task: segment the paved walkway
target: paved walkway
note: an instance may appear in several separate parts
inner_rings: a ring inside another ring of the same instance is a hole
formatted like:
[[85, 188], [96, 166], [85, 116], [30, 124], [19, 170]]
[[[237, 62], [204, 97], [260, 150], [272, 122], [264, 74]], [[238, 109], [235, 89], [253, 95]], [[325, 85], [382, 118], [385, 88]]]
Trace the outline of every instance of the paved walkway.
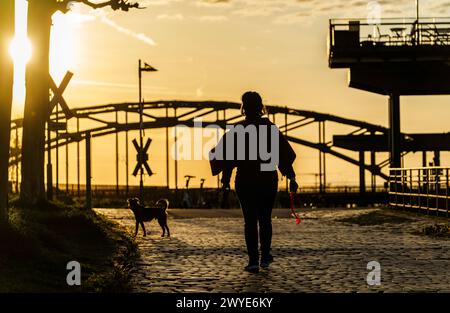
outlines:
[[[425, 236], [415, 233], [425, 226], [434, 224], [436, 221], [426, 217], [415, 216], [376, 209], [327, 209], [302, 212], [303, 219], [301, 225], [296, 225], [294, 219], [288, 219], [288, 210], [275, 210], [274, 215], [273, 254], [276, 260], [269, 269], [255, 275], [241, 271], [247, 260], [243, 235], [243, 223], [239, 210], [191, 210], [171, 209], [168, 221], [173, 238], [161, 238], [159, 225], [154, 221], [147, 225], [148, 236], [143, 239], [141, 229], [137, 239], [141, 255], [133, 275], [133, 282], [136, 292], [382, 292], [415, 292], [419, 291], [436, 292], [450, 292], [450, 239]], [[127, 227], [130, 231], [134, 230], [134, 221], [130, 210], [98, 209], [101, 213]], [[378, 261], [381, 265], [381, 286], [369, 286], [366, 281], [368, 271], [366, 267], [369, 261]], [[343, 222], [342, 218], [369, 217], [373, 225], [361, 226], [352, 221]]]

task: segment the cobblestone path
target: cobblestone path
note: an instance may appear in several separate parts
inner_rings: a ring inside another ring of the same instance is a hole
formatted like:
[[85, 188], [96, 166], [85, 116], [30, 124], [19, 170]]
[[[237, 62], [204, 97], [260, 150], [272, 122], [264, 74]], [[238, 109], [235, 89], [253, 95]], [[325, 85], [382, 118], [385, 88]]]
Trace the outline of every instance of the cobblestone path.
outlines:
[[[144, 238], [140, 229], [137, 240], [141, 256], [133, 273], [133, 284], [136, 292], [419, 292], [450, 292], [450, 239], [429, 237], [416, 233], [425, 226], [433, 224], [437, 221], [426, 217], [375, 209], [325, 209], [302, 212], [303, 221], [297, 226], [293, 219], [288, 218], [288, 210], [275, 210], [273, 222], [273, 253], [275, 261], [268, 270], [263, 270], [258, 274], [250, 274], [242, 271], [247, 262], [243, 234], [243, 222], [239, 210], [191, 210], [171, 209], [168, 221], [173, 238], [161, 238], [159, 225], [154, 221], [147, 225], [148, 235]], [[133, 217], [129, 210], [115, 209], [99, 209], [97, 211], [131, 230], [135, 229]], [[369, 286], [366, 281], [368, 272], [367, 265], [371, 260], [381, 263], [381, 286]], [[371, 225], [361, 226], [353, 222], [343, 222], [344, 218], [368, 215], [385, 217]]]

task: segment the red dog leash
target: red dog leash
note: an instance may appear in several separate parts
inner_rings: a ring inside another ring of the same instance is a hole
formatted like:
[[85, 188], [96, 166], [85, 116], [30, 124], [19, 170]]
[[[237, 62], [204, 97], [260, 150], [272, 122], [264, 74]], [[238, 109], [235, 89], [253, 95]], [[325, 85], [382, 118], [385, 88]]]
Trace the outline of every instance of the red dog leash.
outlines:
[[292, 216], [296, 218], [296, 223], [297, 225], [301, 223], [301, 220], [299, 214], [295, 212], [294, 205], [294, 193], [292, 192], [290, 192], [290, 207], [292, 214]]

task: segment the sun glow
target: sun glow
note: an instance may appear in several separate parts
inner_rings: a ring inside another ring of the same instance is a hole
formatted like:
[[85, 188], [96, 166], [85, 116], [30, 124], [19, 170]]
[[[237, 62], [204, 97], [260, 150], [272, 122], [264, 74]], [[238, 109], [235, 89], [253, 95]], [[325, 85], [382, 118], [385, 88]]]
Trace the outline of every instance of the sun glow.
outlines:
[[30, 60], [32, 52], [32, 49], [30, 41], [26, 37], [20, 36], [21, 37], [17, 36], [12, 40], [9, 51], [14, 61], [14, 63], [26, 64]]
[[15, 35], [11, 43], [9, 51], [14, 61], [14, 72], [13, 111], [13, 115], [21, 115], [23, 108], [25, 97], [25, 71], [27, 62], [32, 58], [32, 47], [30, 42], [27, 37], [26, 25], [27, 9], [27, 0], [16, 0], [15, 17]]
[[[33, 48], [31, 43], [27, 36], [27, 15], [28, 7], [27, 0], [16, 0], [15, 15], [15, 36], [11, 43], [9, 51], [14, 61], [14, 84], [13, 113], [16, 117], [22, 115], [25, 99], [26, 88], [25, 85], [25, 79], [26, 65], [33, 56], [32, 52]], [[53, 15], [53, 25], [51, 34], [50, 51], [50, 74], [58, 84], [64, 76], [67, 70], [73, 70], [76, 51], [74, 43], [74, 30], [77, 24], [81, 23], [77, 17], [78, 15], [70, 13], [64, 14], [59, 12]]]

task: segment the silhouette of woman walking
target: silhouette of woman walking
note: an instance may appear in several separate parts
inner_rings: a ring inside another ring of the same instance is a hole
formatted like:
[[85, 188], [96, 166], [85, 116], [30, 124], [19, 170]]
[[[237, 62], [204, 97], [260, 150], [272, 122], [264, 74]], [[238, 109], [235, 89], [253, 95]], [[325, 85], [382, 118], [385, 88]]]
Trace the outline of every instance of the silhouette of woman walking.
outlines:
[[[265, 116], [266, 112], [261, 96], [256, 92], [248, 91], [242, 97], [241, 113], [245, 116], [245, 120], [234, 125], [234, 127], [223, 136], [216, 147], [210, 153], [210, 164], [214, 176], [222, 172], [221, 182], [223, 190], [230, 190], [230, 179], [233, 169], [237, 168], [235, 183], [235, 188], [244, 217], [245, 227], [245, 238], [249, 261], [244, 270], [253, 273], [259, 272], [259, 266], [267, 268], [273, 260], [271, 253], [272, 227], [271, 214], [278, 188], [278, 178], [277, 169], [290, 180], [290, 192], [296, 192], [298, 188], [295, 178], [295, 174], [292, 165], [297, 156], [286, 139], [276, 126]], [[260, 242], [261, 258], [259, 263], [258, 238]]]

